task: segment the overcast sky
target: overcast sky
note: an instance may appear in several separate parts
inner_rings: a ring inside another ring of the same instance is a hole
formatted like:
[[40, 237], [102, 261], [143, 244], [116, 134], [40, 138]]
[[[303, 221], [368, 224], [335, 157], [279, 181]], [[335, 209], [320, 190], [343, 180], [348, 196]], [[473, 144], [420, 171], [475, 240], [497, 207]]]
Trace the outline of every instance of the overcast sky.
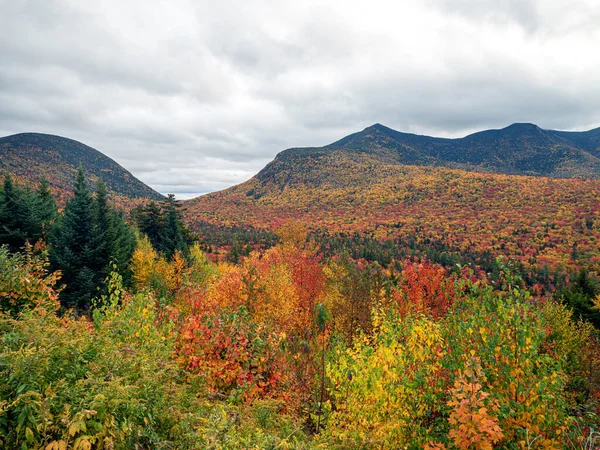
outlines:
[[377, 122], [401, 131], [454, 137], [485, 128], [500, 128], [515, 122], [533, 122], [544, 128], [588, 129], [600, 126], [600, 0], [449, 0], [341, 1], [127, 0], [0, 0], [0, 136], [29, 131], [49, 133], [76, 139], [107, 154], [156, 190], [183, 198], [228, 187], [250, 178], [280, 151], [290, 147], [324, 145]]

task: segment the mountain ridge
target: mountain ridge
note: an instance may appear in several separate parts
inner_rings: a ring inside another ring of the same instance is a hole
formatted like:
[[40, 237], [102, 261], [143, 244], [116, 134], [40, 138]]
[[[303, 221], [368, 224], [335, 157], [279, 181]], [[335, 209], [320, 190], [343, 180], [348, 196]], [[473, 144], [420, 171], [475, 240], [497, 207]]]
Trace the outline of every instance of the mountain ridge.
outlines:
[[[546, 130], [532, 123], [515, 123], [503, 128], [484, 130], [470, 134], [461, 138], [443, 138], [400, 132], [381, 124], [377, 123], [322, 147], [294, 148], [285, 150], [277, 155], [273, 161], [297, 159], [301, 156], [320, 157], [336, 151], [345, 151], [373, 155], [385, 162], [410, 165], [432, 165], [478, 171], [522, 175], [547, 176], [559, 178], [581, 177], [586, 178], [600, 178], [600, 128], [579, 132]], [[260, 180], [263, 176], [262, 171], [257, 176]]]
[[60, 136], [41, 133], [29, 132], [0, 137], [0, 172], [7, 172], [29, 183], [38, 182], [42, 177], [47, 178], [52, 188], [58, 191], [60, 196], [69, 195], [78, 167], [82, 165], [86, 173], [86, 177], [93, 186], [101, 178], [106, 185], [109, 193], [127, 199], [137, 200], [142, 199], [163, 200], [164, 196], [148, 186], [111, 158], [99, 151], [78, 141]]

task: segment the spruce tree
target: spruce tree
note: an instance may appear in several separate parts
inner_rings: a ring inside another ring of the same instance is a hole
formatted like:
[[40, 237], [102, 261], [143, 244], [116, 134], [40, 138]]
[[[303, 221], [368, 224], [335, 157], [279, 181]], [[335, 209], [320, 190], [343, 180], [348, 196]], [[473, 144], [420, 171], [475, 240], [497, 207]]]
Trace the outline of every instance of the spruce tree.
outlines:
[[62, 280], [67, 286], [61, 293], [61, 300], [65, 306], [86, 309], [91, 306], [91, 299], [97, 295], [97, 289], [103, 278], [104, 265], [100, 255], [101, 242], [96, 233], [93, 214], [93, 202], [81, 166], [78, 171], [74, 189], [74, 196], [66, 204], [63, 215], [52, 233], [50, 258], [53, 270], [59, 269], [63, 272]]
[[115, 238], [116, 238], [112, 212], [108, 203], [108, 193], [105, 184], [100, 180], [97, 185], [95, 196], [93, 203], [94, 221], [94, 231], [98, 240], [98, 250], [97, 255], [99, 259], [98, 264], [105, 267], [104, 274], [106, 276], [110, 270], [108, 266], [115, 249]]
[[99, 264], [104, 266], [103, 275], [105, 278], [116, 267], [117, 272], [122, 276], [126, 286], [131, 277], [129, 271], [129, 264], [135, 245], [135, 237], [132, 230], [126, 223], [123, 214], [115, 209], [108, 201], [108, 193], [105, 184], [100, 180], [97, 186], [94, 201], [94, 229], [99, 242], [98, 250]]
[[110, 260], [114, 264], [121, 275], [126, 286], [130, 285], [132, 276], [129, 265], [132, 255], [136, 245], [136, 240], [132, 229], [126, 222], [122, 211], [117, 211], [113, 209], [112, 212], [113, 217], [112, 222], [114, 229], [114, 244]]

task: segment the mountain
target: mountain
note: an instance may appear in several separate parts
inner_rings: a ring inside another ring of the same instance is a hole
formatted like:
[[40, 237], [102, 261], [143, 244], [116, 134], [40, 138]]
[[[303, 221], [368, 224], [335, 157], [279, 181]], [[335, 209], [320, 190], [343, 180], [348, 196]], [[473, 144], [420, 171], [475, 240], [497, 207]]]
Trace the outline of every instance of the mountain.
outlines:
[[211, 227], [246, 227], [273, 229], [283, 222], [295, 220], [322, 231], [352, 235], [357, 232], [364, 236], [387, 240], [401, 239], [423, 249], [435, 248], [465, 254], [508, 255], [528, 266], [558, 268], [575, 267], [575, 257], [596, 258], [600, 269], [600, 171], [598, 149], [593, 147], [598, 130], [580, 133], [545, 130], [531, 124], [515, 124], [500, 130], [488, 130], [458, 139], [445, 139], [401, 133], [377, 124], [324, 147], [288, 149], [282, 152], [253, 178], [237, 186], [186, 201], [187, 221], [200, 232]]
[[359, 158], [375, 159], [382, 163], [425, 166], [440, 166], [485, 172], [555, 177], [560, 178], [575, 177], [600, 178], [600, 128], [586, 132], [565, 132], [543, 129], [533, 124], [517, 123], [502, 129], [481, 131], [458, 139], [438, 138], [399, 132], [382, 125], [376, 124], [324, 147], [289, 149], [277, 155], [276, 159], [256, 176], [262, 180], [267, 180], [284, 167], [293, 166], [302, 171], [308, 160], [320, 159], [341, 152], [354, 159]]
[[94, 185], [100, 177], [107, 186], [108, 192], [124, 201], [144, 199], [162, 200], [163, 196], [139, 180], [115, 161], [98, 151], [77, 141], [62, 137], [51, 135], [35, 133], [23, 133], [0, 138], [0, 173], [9, 172], [20, 180], [30, 183], [35, 183], [43, 177], [47, 179], [55, 192], [62, 198], [70, 192], [78, 167], [82, 165], [90, 182]]

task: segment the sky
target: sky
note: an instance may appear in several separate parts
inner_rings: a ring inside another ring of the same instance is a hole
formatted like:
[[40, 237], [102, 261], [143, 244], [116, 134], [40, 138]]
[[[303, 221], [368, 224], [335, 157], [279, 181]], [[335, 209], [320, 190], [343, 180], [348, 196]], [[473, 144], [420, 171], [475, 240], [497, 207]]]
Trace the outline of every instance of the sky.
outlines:
[[545, 129], [586, 130], [600, 126], [600, 0], [426, 0], [366, 1], [142, 0], [0, 0], [0, 137], [21, 132], [49, 133], [76, 139], [104, 153], [161, 193], [175, 193], [180, 200], [225, 188], [249, 179], [285, 148], [325, 145], [378, 122], [400, 131], [455, 138], [486, 128], [500, 128], [515, 122], [533, 122]]

